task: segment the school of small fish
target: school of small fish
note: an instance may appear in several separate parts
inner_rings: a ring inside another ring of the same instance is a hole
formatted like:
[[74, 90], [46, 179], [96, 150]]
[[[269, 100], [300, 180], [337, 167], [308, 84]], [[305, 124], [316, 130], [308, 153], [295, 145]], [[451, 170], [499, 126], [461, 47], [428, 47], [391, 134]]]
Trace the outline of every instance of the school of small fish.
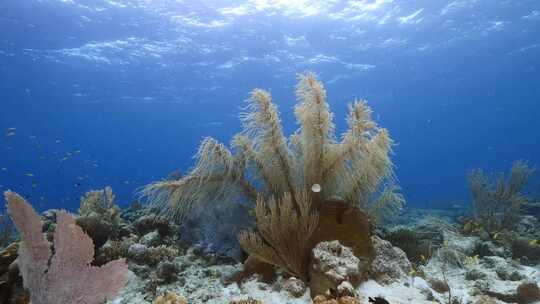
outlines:
[[[37, 159], [42, 161], [47, 160], [57, 160], [58, 164], [57, 173], [61, 174], [61, 170], [64, 163], [69, 161], [82, 153], [82, 150], [78, 149], [65, 152], [52, 151], [50, 155], [48, 155], [41, 150]], [[9, 127], [4, 130], [6, 144], [5, 149], [8, 150], [13, 150], [13, 141], [17, 134], [17, 127]], [[29, 184], [23, 183], [25, 184], [19, 184], [20, 187], [25, 187], [25, 185], [29, 185], [30, 189], [36, 189], [39, 187], [38, 176], [33, 172], [28, 171], [23, 173], [23, 176], [30, 178]], [[75, 188], [80, 188], [86, 180], [88, 184], [93, 178], [87, 173], [76, 176], [72, 186]], [[38, 142], [38, 136], [34, 135], [29, 135], [28, 138], [36, 149], [42, 149], [42, 145]], [[83, 161], [84, 167], [90, 166], [93, 168], [99, 168], [100, 166], [98, 162], [94, 160], [86, 159]], [[125, 180], [123, 184], [128, 185], [137, 183], [135, 181]], [[61, 139], [57, 139], [53, 142], [58, 145], [59, 145], [65, 142]], [[0, 172], [9, 172], [8, 167], [0, 167]], [[71, 198], [65, 198], [60, 201], [66, 201], [71, 200]], [[40, 200], [44, 201], [46, 197], [40, 196]], [[4, 185], [0, 185], [0, 189], [4, 187]]]

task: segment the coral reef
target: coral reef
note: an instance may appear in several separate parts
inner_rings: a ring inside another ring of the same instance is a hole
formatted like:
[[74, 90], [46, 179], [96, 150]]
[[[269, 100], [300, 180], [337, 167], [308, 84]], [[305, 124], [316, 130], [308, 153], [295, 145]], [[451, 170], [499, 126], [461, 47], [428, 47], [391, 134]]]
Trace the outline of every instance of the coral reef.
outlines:
[[[98, 304], [114, 296], [127, 283], [127, 266], [123, 260], [117, 260], [100, 267], [89, 266], [94, 257], [94, 247], [90, 238], [75, 223], [75, 219], [63, 210], [57, 213], [57, 225], [54, 236], [54, 253], [51, 257], [50, 243], [43, 237], [41, 220], [30, 204], [17, 194], [8, 190], [4, 194], [7, 202], [8, 211], [21, 235], [21, 240], [18, 251], [18, 264], [25, 288], [29, 290], [31, 303], [35, 304], [70, 303], [79, 303]], [[66, 286], [66, 282], [71, 283]]]
[[[517, 300], [530, 294], [534, 300], [536, 287], [540, 282], [540, 273], [537, 265], [530, 267], [512, 259], [509, 251], [501, 251], [501, 244], [484, 240], [479, 236], [462, 235], [458, 229], [459, 224], [436, 218], [428, 212], [422, 218], [409, 221], [409, 225], [396, 228], [416, 231], [418, 239], [432, 241], [434, 254], [421, 264], [411, 265], [403, 251], [377, 236], [371, 236], [373, 245], [373, 262], [364, 264], [368, 259], [358, 256], [350, 246], [342, 246], [342, 254], [358, 260], [369, 268], [368, 277], [357, 286], [347, 280], [336, 286], [332, 283], [312, 299], [312, 285], [316, 278], [305, 282], [250, 255], [244, 264], [232, 264], [232, 260], [215, 259], [202, 245], [194, 245], [186, 250], [180, 250], [173, 259], [165, 259], [154, 266], [139, 264], [129, 257], [130, 269], [136, 274], [121, 294], [121, 299], [108, 304], [145, 304], [154, 303], [157, 296], [172, 293], [185, 296], [189, 303], [219, 304], [224, 303], [251, 303], [280, 304], [284, 303], [305, 304], [319, 301], [323, 303], [370, 303], [369, 299], [385, 299], [390, 303], [418, 303], [422, 304], [437, 303], [504, 303], [501, 299]], [[521, 216], [515, 232], [526, 236], [536, 230], [536, 223], [526, 216]], [[326, 263], [327, 259], [322, 259], [330, 274], [348, 273], [339, 263]], [[133, 244], [140, 243], [145, 234], [159, 235], [156, 230], [147, 230], [132, 238]], [[331, 261], [340, 257], [329, 251], [327, 256], [332, 255]], [[350, 220], [345, 211], [343, 219]], [[152, 246], [145, 245], [143, 252]], [[485, 255], [476, 255], [481, 250]], [[335, 211], [343, 210], [334, 206]], [[327, 207], [333, 204], [323, 203]]]
[[[120, 210], [110, 187], [86, 193], [82, 199], [77, 220], [63, 210], [46, 210], [40, 218], [23, 198], [12, 192], [5, 192], [9, 211], [21, 233], [21, 241], [12, 243], [0, 252], [0, 304], [79, 303], [121, 304], [236, 303], [294, 304], [427, 303], [470, 304], [540, 303], [540, 226], [535, 203], [522, 193], [532, 170], [524, 162], [515, 162], [510, 173], [493, 181], [483, 171], [475, 170], [469, 176], [473, 202], [474, 217], [464, 217], [468, 209], [458, 205], [440, 210], [410, 209], [398, 219], [387, 221], [404, 203], [393, 177], [390, 155], [392, 143], [387, 131], [375, 125], [365, 102], [356, 101], [350, 106], [347, 120], [349, 127], [338, 141], [324, 89], [313, 74], [301, 75], [297, 90], [298, 103], [294, 110], [300, 128], [289, 137], [285, 137], [276, 106], [267, 91], [254, 90], [242, 118], [244, 130], [232, 138], [231, 149], [211, 138], [204, 139], [199, 149], [195, 166], [186, 176], [176, 172], [165, 179], [146, 186], [143, 192], [152, 203], [146, 206], [136, 202], [125, 210]], [[3, 238], [2, 219], [0, 215], [0, 242], [11, 243], [13, 237]]]

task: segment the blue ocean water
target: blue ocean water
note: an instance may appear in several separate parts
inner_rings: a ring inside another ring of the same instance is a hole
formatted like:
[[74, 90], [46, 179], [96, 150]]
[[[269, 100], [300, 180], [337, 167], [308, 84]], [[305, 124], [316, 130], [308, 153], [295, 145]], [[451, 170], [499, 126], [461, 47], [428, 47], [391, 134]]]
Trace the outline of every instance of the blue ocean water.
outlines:
[[[367, 99], [378, 123], [389, 130], [396, 143], [394, 157], [396, 174], [409, 204], [415, 206], [439, 206], [469, 201], [466, 172], [477, 167], [492, 171], [506, 171], [514, 160], [523, 159], [534, 165], [540, 165], [540, 2], [533, 0], [438, 0], [410, 1], [388, 0], [247, 0], [243, 1], [81, 0], [2, 0], [0, 4], [0, 128], [4, 132], [0, 141], [0, 190], [12, 189], [24, 195], [40, 208], [77, 208], [80, 196], [86, 191], [112, 185], [120, 204], [132, 203], [138, 188], [175, 170], [188, 171], [201, 138], [209, 135], [227, 143], [240, 128], [238, 114], [253, 87], [269, 89], [280, 109], [285, 129], [289, 135], [297, 127], [293, 111], [296, 75], [307, 70], [314, 71], [326, 85], [328, 100], [335, 116], [338, 133], [344, 132], [347, 103], [357, 98]], [[529, 190], [538, 193], [540, 181], [537, 177]]]

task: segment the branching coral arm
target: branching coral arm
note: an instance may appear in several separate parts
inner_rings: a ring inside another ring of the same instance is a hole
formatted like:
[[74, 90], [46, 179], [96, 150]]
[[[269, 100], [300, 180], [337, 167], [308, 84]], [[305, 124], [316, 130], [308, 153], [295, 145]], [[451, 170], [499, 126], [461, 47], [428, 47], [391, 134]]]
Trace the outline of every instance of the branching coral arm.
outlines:
[[252, 92], [246, 112], [242, 114], [242, 120], [244, 128], [243, 134], [251, 140], [251, 144], [257, 160], [264, 169], [266, 179], [268, 180], [268, 187], [278, 193], [282, 193], [287, 192], [294, 193], [294, 185], [291, 165], [290, 152], [287, 146], [287, 141], [283, 133], [279, 116], [276, 105], [272, 103], [270, 93], [260, 89], [256, 89]]
[[366, 145], [369, 141], [371, 134], [377, 126], [376, 125], [371, 118], [371, 110], [365, 101], [355, 101], [354, 103], [349, 105], [349, 113], [347, 118], [347, 122], [349, 127], [338, 147], [337, 152], [333, 156], [328, 165], [324, 167], [322, 174], [323, 178], [322, 184], [330, 183], [341, 174], [345, 173], [347, 170], [347, 161], [348, 161], [363, 154], [366, 149]]
[[361, 208], [365, 208], [372, 194], [378, 189], [379, 185], [383, 179], [392, 176], [392, 163], [389, 157], [392, 142], [386, 129], [380, 129], [366, 146], [366, 152], [358, 159], [353, 159], [351, 174], [347, 180], [348, 182], [345, 198], [356, 205]]
[[299, 102], [295, 109], [295, 114], [301, 127], [299, 135], [304, 155], [304, 186], [308, 188], [315, 183], [322, 183], [323, 172], [323, 168], [327, 166], [329, 150], [335, 145], [335, 141], [333, 116], [326, 101], [326, 93], [322, 84], [318, 81], [313, 73], [309, 73], [300, 76], [300, 80], [297, 86], [296, 93]]

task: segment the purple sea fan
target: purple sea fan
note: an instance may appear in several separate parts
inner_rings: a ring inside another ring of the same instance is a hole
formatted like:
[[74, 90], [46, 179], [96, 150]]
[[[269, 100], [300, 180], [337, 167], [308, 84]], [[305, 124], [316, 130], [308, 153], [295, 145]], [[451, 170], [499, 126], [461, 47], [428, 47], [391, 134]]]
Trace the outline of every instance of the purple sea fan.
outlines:
[[6, 191], [4, 195], [7, 202], [8, 211], [21, 235], [18, 262], [24, 285], [30, 291], [30, 304], [55, 304], [62, 303], [85, 304], [100, 304], [116, 295], [125, 285], [127, 281], [127, 265], [124, 259], [115, 260], [100, 267], [95, 267], [90, 265], [94, 255], [94, 247], [92, 241], [75, 222], [74, 218], [68, 213], [64, 211], [57, 212], [57, 224], [54, 236], [54, 255], [49, 259], [51, 255], [50, 243], [46, 240], [42, 232], [42, 223], [40, 217], [26, 200], [16, 193], [11, 191]]

